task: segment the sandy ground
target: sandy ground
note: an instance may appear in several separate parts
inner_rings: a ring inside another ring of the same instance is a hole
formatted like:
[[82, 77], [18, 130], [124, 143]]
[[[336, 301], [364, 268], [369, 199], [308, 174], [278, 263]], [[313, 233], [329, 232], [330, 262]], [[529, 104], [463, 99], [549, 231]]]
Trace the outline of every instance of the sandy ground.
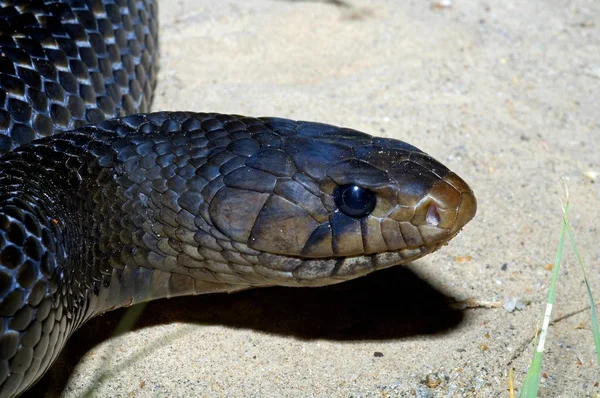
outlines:
[[[117, 338], [110, 338], [124, 310], [97, 318], [73, 336], [60, 360], [29, 396], [80, 396], [89, 391], [93, 397], [508, 397], [508, 369], [514, 368], [516, 388], [520, 387], [533, 351], [532, 338], [542, 319], [561, 222], [562, 176], [567, 180], [571, 196], [571, 220], [596, 296], [600, 297], [599, 184], [588, 177], [599, 171], [600, 127], [600, 3], [594, 0], [454, 1], [449, 7], [424, 1], [279, 1], [275, 0], [213, 1], [184, 0], [161, 3], [161, 70], [154, 109], [208, 111], [323, 121], [408, 141], [439, 159], [470, 183], [479, 201], [479, 214], [449, 246], [407, 267], [399, 267], [327, 289], [265, 289], [233, 294], [166, 300], [148, 305], [135, 329]], [[600, 395], [600, 378], [590, 329], [589, 310], [562, 318], [549, 332], [540, 397], [591, 397]], [[585, 309], [587, 301], [580, 271], [568, 249], [559, 282], [554, 318]], [[497, 304], [516, 298], [528, 303], [523, 310], [509, 312], [503, 308], [452, 309], [446, 302], [471, 298]]]

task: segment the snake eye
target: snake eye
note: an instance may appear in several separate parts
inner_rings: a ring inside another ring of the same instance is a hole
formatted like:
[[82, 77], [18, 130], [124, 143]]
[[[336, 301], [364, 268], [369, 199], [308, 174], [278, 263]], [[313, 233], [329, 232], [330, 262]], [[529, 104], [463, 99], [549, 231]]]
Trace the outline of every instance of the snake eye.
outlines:
[[336, 206], [345, 214], [354, 218], [361, 218], [369, 215], [374, 208], [377, 201], [375, 193], [371, 191], [355, 185], [343, 185], [336, 188], [333, 194]]

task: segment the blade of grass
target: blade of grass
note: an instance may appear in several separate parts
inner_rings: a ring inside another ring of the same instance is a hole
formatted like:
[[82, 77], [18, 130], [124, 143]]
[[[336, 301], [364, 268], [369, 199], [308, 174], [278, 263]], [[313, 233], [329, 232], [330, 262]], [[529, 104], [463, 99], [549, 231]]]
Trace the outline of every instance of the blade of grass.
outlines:
[[121, 335], [133, 329], [135, 324], [141, 316], [143, 312], [148, 304], [148, 302], [142, 302], [142, 303], [129, 307], [126, 311], [113, 333], [113, 337]]
[[589, 301], [590, 302], [591, 320], [591, 325], [597, 358], [597, 364], [600, 368], [600, 331], [596, 312], [595, 303], [587, 277], [585, 269], [575, 242], [573, 233], [567, 218], [566, 206], [563, 206], [564, 220], [569, 238], [576, 257], [581, 269], [586, 287]]
[[[548, 294], [547, 303], [544, 317], [540, 336], [535, 353], [526, 376], [519, 396], [523, 398], [536, 398], [539, 386], [543, 356], [544, 346], [549, 326], [554, 303], [556, 282], [558, 278], [564, 243], [564, 240], [567, 227], [565, 216], [563, 219], [559, 242], [556, 254], [552, 277]], [[568, 195], [566, 202], [563, 208], [563, 212], [566, 216], [568, 208]]]

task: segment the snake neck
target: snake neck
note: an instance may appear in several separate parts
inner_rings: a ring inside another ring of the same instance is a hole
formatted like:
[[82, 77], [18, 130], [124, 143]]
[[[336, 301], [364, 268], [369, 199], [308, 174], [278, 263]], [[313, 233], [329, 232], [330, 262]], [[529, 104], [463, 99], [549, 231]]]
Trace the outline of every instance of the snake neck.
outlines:
[[15, 391], [32, 383], [43, 374], [56, 358], [70, 335], [89, 318], [112, 309], [158, 298], [230, 290], [226, 284], [196, 280], [190, 276], [128, 262], [134, 257], [143, 262], [152, 256], [151, 250], [137, 252], [128, 244], [143, 237], [133, 232], [134, 228], [121, 220], [131, 220], [127, 188], [122, 184], [123, 165], [115, 161], [115, 154], [110, 145], [111, 140], [96, 140], [86, 135], [66, 134], [59, 139], [51, 138], [18, 149], [0, 158], [0, 333], [0, 367], [5, 356], [11, 358], [10, 383], [1, 385], [0, 396], [9, 391]]
[[[0, 162], [0, 243], [1, 257], [0, 274], [7, 282], [7, 289], [0, 288], [0, 295], [5, 291], [11, 296], [20, 296], [16, 301], [4, 296], [1, 315], [10, 316], [28, 306], [35, 307], [41, 299], [48, 300], [53, 310], [65, 312], [65, 336], [91, 317], [119, 307], [159, 298], [240, 289], [215, 281], [203, 281], [186, 274], [177, 264], [175, 258], [151, 249], [164, 243], [162, 227], [156, 220], [149, 204], [139, 200], [140, 185], [127, 165], [119, 162], [113, 147], [115, 137], [102, 140], [84, 135], [71, 134], [57, 140], [53, 138], [7, 155]], [[42, 161], [32, 159], [39, 156], [43, 157]]]
[[[98, 294], [103, 283], [106, 262], [97, 246], [89, 243], [89, 237], [98, 236], [91, 203], [84, 194], [94, 173], [92, 168], [87, 167], [92, 159], [91, 155], [83, 151], [58, 151], [46, 146], [40, 146], [35, 150], [18, 151], [3, 158], [0, 162], [0, 213], [1, 275], [13, 289], [3, 300], [3, 316], [14, 316], [17, 312], [31, 313], [27, 321], [31, 323], [38, 319], [53, 316], [62, 323], [63, 334], [67, 335], [90, 316], [90, 294]], [[44, 156], [44, 165], [32, 161], [32, 156]]]
[[[80, 194], [83, 181], [80, 173], [70, 171], [64, 166], [55, 168], [60, 161], [68, 161], [72, 166], [84, 159], [60, 154], [48, 147], [40, 147], [38, 151], [17, 151], [3, 157], [0, 161], [0, 321], [5, 349], [4, 357], [11, 358], [11, 369], [6, 382], [2, 386], [2, 394], [20, 390], [40, 377], [55, 359], [71, 333], [91, 315], [90, 292], [97, 292], [102, 281], [98, 272], [88, 275], [84, 272], [95, 265], [85, 260], [90, 251], [81, 249], [82, 242], [78, 239], [88, 227], [89, 218], [85, 215], [86, 204]], [[43, 152], [47, 161], [41, 166], [35, 161]], [[60, 194], [66, 194], [65, 199], [59, 200]]]

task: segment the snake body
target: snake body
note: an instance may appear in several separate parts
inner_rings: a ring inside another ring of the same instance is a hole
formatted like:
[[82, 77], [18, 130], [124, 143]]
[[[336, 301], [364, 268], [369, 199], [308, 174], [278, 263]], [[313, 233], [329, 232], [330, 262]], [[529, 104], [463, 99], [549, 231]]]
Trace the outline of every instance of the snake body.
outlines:
[[2, 124], [0, 178], [0, 397], [17, 396], [46, 372], [72, 332], [90, 318], [109, 310], [157, 298], [216, 292], [228, 292], [260, 286], [320, 286], [348, 280], [379, 269], [410, 262], [445, 245], [476, 213], [474, 193], [462, 179], [422, 151], [401, 141], [374, 137], [354, 130], [318, 123], [206, 113], [174, 112], [140, 113], [148, 111], [155, 79], [157, 37], [156, 4], [152, 1], [0, 1], [0, 93], [3, 103], [0, 118]]

